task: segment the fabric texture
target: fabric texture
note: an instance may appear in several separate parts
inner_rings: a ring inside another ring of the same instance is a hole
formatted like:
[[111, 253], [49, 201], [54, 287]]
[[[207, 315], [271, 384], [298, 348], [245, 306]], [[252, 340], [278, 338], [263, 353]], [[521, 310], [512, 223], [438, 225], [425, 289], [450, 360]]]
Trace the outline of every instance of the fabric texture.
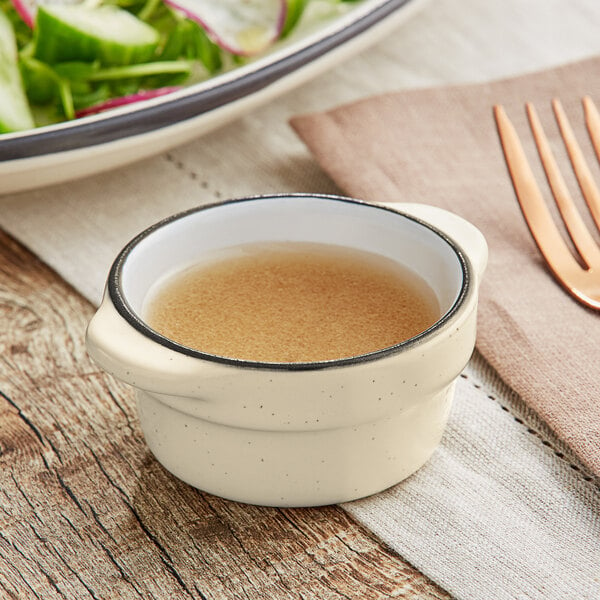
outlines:
[[490, 250], [488, 268], [481, 287], [477, 347], [504, 380], [565, 440], [589, 469], [600, 476], [600, 314], [577, 304], [551, 277], [525, 225], [508, 175], [493, 116], [493, 105], [502, 103], [517, 129], [542, 189], [547, 188], [524, 112], [524, 102], [534, 102], [575, 196], [579, 196], [550, 107], [551, 98], [559, 97], [595, 171], [598, 166], [587, 137], [580, 102], [585, 93], [600, 101], [600, 57], [535, 74], [492, 83], [400, 92], [367, 99], [326, 112], [296, 117], [291, 123], [326, 171], [347, 194], [370, 201], [411, 201], [437, 205], [453, 211], [473, 222], [485, 234]]
[[562, 448], [548, 443], [542, 423], [512, 400], [509, 392], [494, 387], [476, 358], [458, 381], [455, 400], [443, 441], [433, 457], [422, 469], [402, 483], [376, 496], [344, 505], [347, 510], [405, 558], [457, 598], [473, 600], [547, 600], [562, 599], [595, 600], [600, 597], [600, 519], [600, 494], [597, 484], [578, 470]]
[[[550, 123], [547, 101], [558, 90], [582, 135], [577, 96], [598, 91], [598, 64], [595, 60], [511, 82], [409, 91], [413, 88], [482, 80], [540, 69], [600, 52], [600, 3], [591, 0], [533, 0], [431, 0], [407, 24], [385, 40], [315, 80], [215, 132], [156, 157], [108, 173], [1, 198], [0, 225], [37, 254], [94, 304], [99, 302], [110, 264], [122, 246], [142, 229], [171, 214], [204, 203], [253, 194], [291, 191], [329, 193], [341, 192], [287, 124], [289, 117], [310, 111], [320, 115], [295, 122], [323, 166], [349, 194], [377, 200], [408, 200], [443, 205], [470, 218], [485, 231], [491, 246], [490, 262], [482, 290], [479, 348], [494, 363], [510, 358], [503, 375], [528, 398], [528, 406], [500, 380], [495, 370], [477, 354], [459, 382], [447, 432], [429, 463], [411, 478], [383, 493], [343, 507], [403, 556], [458, 599], [599, 599], [600, 491], [597, 479], [587, 473], [566, 442], [592, 465], [594, 432], [557, 438], [531, 406], [549, 402], [547, 421], [559, 415], [563, 426], [594, 423], [597, 371], [582, 372], [597, 354], [598, 323], [595, 315], [581, 317], [581, 309], [550, 280], [523, 224], [508, 180], [491, 115], [492, 103], [503, 101], [532, 152], [524, 127], [523, 101], [539, 98], [545, 123]], [[545, 328], [562, 326], [557, 342], [547, 342]], [[326, 115], [325, 110], [375, 95], [379, 96]], [[539, 370], [552, 357], [562, 376]], [[564, 400], [571, 403], [571, 421], [565, 420]], [[513, 293], [515, 277], [521, 287]]]

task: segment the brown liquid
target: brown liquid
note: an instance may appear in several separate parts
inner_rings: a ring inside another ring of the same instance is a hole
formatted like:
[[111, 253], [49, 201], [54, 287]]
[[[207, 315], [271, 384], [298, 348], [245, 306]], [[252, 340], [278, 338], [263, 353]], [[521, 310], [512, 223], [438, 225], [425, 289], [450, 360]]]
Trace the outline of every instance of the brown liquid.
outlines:
[[391, 346], [412, 337], [431, 326], [441, 315], [434, 291], [418, 276], [392, 260], [362, 251], [321, 244], [284, 242], [241, 246], [223, 257], [190, 268], [171, 277], [152, 296], [144, 313], [149, 325], [163, 335], [188, 347], [226, 357], [269, 362], [312, 362], [356, 356]]

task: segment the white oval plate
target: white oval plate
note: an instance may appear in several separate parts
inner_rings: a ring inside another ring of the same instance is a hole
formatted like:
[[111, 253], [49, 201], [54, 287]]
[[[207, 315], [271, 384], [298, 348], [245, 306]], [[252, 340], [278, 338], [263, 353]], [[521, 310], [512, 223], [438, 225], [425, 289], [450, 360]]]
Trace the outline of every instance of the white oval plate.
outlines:
[[363, 0], [342, 16], [324, 25], [316, 31], [286, 45], [281, 46], [262, 58], [229, 72], [161, 97], [75, 120], [21, 132], [0, 135], [0, 194], [36, 188], [101, 172], [158, 154], [212, 130], [318, 75], [376, 42], [413, 14], [423, 0]]

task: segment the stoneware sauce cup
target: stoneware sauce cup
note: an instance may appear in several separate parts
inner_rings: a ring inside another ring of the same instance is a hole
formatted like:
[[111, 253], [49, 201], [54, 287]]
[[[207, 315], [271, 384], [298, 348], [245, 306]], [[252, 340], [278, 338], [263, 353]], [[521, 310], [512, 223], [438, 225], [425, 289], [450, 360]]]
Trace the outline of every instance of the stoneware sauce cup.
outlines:
[[[168, 218], [141, 233], [123, 249], [112, 266], [102, 304], [88, 326], [87, 337], [88, 352], [101, 367], [136, 389], [139, 418], [146, 442], [157, 459], [174, 475], [199, 489], [236, 501], [273, 506], [312, 506], [349, 501], [381, 491], [405, 479], [428, 460], [441, 440], [450, 409], [455, 381], [472, 354], [475, 341], [478, 286], [487, 261], [487, 245], [481, 233], [464, 219], [437, 208], [416, 204], [375, 205], [337, 196], [294, 194], [245, 198], [202, 207]], [[353, 358], [307, 363], [262, 363], [211, 355], [179, 345], [154, 331], [142, 320], [143, 305], [153, 285], [167, 275], [196, 263], [212, 251], [244, 243], [294, 241], [335, 244], [388, 256], [418, 273], [434, 289], [441, 307], [441, 318], [425, 332], [396, 345]]]

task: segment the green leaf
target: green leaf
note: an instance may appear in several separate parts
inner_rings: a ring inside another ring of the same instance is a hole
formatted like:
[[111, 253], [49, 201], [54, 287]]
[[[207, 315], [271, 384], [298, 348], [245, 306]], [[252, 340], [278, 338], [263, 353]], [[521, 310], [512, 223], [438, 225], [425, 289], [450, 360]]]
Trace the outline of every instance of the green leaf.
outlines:
[[184, 74], [189, 75], [192, 67], [191, 63], [184, 61], [157, 61], [155, 62], [147, 63], [118, 67], [112, 67], [102, 68], [90, 73], [87, 78], [90, 81], [102, 81], [146, 77], [154, 75], [175, 74]]
[[72, 86], [73, 103], [75, 110], [77, 110], [98, 104], [107, 100], [113, 96], [113, 92], [108, 84], [101, 84], [94, 87], [89, 88], [89, 90], [86, 94], [83, 90], [75, 90]]
[[309, 0], [288, 0], [287, 4], [288, 6], [285, 20], [280, 37], [282, 38], [286, 37], [299, 21]]
[[20, 67], [23, 78], [26, 93], [30, 102], [35, 105], [42, 105], [47, 104], [54, 100], [58, 97], [58, 82], [59, 78], [56, 72], [47, 65], [33, 58], [27, 57], [21, 57]]

